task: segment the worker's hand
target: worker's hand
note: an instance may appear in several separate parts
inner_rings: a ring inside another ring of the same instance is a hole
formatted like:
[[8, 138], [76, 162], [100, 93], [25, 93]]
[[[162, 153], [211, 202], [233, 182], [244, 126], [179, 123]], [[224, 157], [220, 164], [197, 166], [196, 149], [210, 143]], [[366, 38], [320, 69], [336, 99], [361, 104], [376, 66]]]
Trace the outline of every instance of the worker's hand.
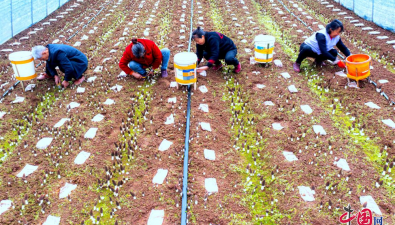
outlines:
[[147, 75], [150, 76], [154, 75], [154, 70], [152, 68], [148, 73]]
[[197, 71], [199, 73], [204, 71], [208, 69], [210, 67], [206, 66], [202, 66], [204, 67], [200, 67], [196, 69], [196, 73]]
[[[54, 76], [55, 82], [55, 83], [58, 87], [60, 84], [60, 77], [57, 75]], [[44, 72], [44, 74], [45, 74], [45, 73]]]
[[197, 68], [196, 71], [198, 73], [205, 71], [204, 70], [200, 68]]
[[63, 81], [62, 84], [63, 87], [66, 88], [69, 86], [69, 82], [67, 81]]
[[132, 76], [136, 78], [136, 79], [140, 79], [139, 80], [143, 78], [143, 76], [138, 73], [134, 72], [133, 71]]
[[334, 60], [333, 63], [334, 64], [338, 64], [340, 60], [338, 59], [340, 58], [336, 58], [335, 62]]

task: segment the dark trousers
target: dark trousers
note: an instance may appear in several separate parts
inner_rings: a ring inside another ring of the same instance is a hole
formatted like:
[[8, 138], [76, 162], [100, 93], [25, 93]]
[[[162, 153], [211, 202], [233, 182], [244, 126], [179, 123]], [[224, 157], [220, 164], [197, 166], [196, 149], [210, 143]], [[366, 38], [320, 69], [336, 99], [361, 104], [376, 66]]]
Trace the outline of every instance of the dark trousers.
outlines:
[[[324, 55], [324, 54], [319, 55], [313, 51], [311, 47], [308, 45], [304, 43], [302, 43], [300, 47], [298, 58], [297, 57], [296, 63], [301, 64], [304, 59], [308, 57], [314, 58], [316, 59], [316, 63], [320, 63], [329, 58]], [[336, 57], [338, 53], [336, 49], [330, 49], [332, 50], [328, 51], [332, 56]]]
[[[239, 62], [236, 57], [237, 53], [237, 49], [232, 49], [234, 50], [230, 50], [224, 54], [220, 54], [219, 58], [215, 63], [215, 64], [219, 64], [221, 62], [218, 60], [222, 59], [225, 59], [225, 63], [229, 65], [233, 65], [236, 66], [240, 63]], [[203, 56], [207, 61], [211, 56], [208, 52], [204, 51]]]

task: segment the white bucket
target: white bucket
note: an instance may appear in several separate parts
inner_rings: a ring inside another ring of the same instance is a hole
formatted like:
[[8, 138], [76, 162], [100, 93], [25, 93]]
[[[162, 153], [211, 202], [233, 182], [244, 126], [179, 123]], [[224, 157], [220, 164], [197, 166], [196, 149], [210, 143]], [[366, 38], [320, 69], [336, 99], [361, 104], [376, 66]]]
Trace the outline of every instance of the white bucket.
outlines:
[[254, 50], [255, 54], [255, 61], [259, 63], [267, 63], [272, 62], [273, 58], [273, 52], [274, 48], [275, 38], [274, 36], [266, 35], [261, 35], [263, 34], [256, 36], [254, 42], [255, 42], [255, 46]]
[[197, 79], [196, 78], [196, 67], [197, 57], [195, 53], [189, 52], [183, 52], [181, 53], [177, 53], [174, 57], [174, 64], [175, 76], [176, 82], [182, 85], [188, 85], [196, 83]]
[[13, 68], [15, 74], [14, 74], [16, 79], [22, 81], [30, 80], [36, 78], [37, 76], [36, 71], [35, 73], [34, 59], [31, 52], [29, 51], [20, 51], [18, 52], [12, 53], [9, 55], [9, 59]]

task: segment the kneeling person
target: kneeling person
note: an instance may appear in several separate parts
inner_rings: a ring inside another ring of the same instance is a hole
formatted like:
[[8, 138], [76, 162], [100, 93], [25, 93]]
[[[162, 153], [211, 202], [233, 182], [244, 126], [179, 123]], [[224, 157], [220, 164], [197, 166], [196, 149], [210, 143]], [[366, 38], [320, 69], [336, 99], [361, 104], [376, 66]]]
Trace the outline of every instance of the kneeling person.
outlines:
[[241, 63], [236, 59], [237, 51], [236, 46], [232, 40], [228, 37], [218, 32], [207, 32], [203, 31], [199, 26], [192, 34], [192, 40], [196, 41], [196, 45], [198, 60], [198, 64], [200, 63], [203, 57], [207, 59], [208, 63], [204, 66], [197, 68], [196, 72], [201, 72], [211, 67], [215, 70], [219, 70], [223, 66], [220, 59], [224, 59], [228, 65], [234, 65], [235, 69], [234, 70], [235, 73], [240, 73], [241, 69]]
[[302, 62], [306, 57], [310, 57], [315, 58], [315, 64], [319, 67], [323, 65], [323, 61], [328, 59], [332, 61], [336, 64], [343, 68], [345, 67], [344, 62], [339, 60], [337, 57], [338, 51], [332, 47], [335, 46], [348, 57], [350, 53], [349, 49], [345, 46], [341, 40], [340, 35], [344, 29], [343, 25], [340, 20], [335, 19], [326, 26], [326, 28], [319, 31], [315, 33], [301, 44], [300, 48], [300, 52], [296, 61], [293, 65], [294, 71], [300, 72], [300, 66]]
[[[161, 77], [168, 77], [167, 68], [170, 56], [170, 50], [167, 48], [160, 50], [156, 44], [153, 41], [145, 39], [132, 39], [132, 43], [126, 47], [125, 51], [119, 63], [119, 66], [126, 74], [134, 76], [137, 79], [141, 79], [153, 75], [155, 69], [159, 68], [160, 63], [161, 65]], [[150, 71], [147, 73], [146, 69], [151, 67]]]
[[60, 79], [55, 68], [59, 66], [59, 70], [65, 74], [64, 79], [62, 83], [63, 87], [69, 86], [69, 82], [74, 78], [75, 80], [74, 84], [78, 85], [82, 83], [85, 79], [83, 73], [87, 70], [88, 66], [88, 59], [82, 52], [75, 48], [67, 45], [59, 44], [48, 44], [46, 47], [42, 46], [37, 46], [33, 47], [32, 52], [34, 59], [42, 60], [46, 60], [46, 72], [38, 77], [37, 80], [51, 79], [55, 79], [56, 85], [60, 86]]

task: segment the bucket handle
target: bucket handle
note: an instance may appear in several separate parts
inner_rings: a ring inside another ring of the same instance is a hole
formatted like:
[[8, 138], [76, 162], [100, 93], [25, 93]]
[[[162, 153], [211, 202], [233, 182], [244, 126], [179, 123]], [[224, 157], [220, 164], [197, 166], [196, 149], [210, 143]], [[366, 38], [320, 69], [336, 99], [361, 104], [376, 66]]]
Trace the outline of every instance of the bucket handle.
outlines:
[[[15, 64], [16, 72], [17, 76], [20, 77], [21, 77], [18, 69], [18, 64]], [[24, 85], [22, 80], [21, 83], [23, 91], [25, 90]]]
[[369, 67], [367, 71], [370, 71], [371, 65], [371, 63], [373, 62], [369, 61]]
[[366, 70], [362, 72], [360, 73], [368, 73], [369, 71], [370, 70]]

